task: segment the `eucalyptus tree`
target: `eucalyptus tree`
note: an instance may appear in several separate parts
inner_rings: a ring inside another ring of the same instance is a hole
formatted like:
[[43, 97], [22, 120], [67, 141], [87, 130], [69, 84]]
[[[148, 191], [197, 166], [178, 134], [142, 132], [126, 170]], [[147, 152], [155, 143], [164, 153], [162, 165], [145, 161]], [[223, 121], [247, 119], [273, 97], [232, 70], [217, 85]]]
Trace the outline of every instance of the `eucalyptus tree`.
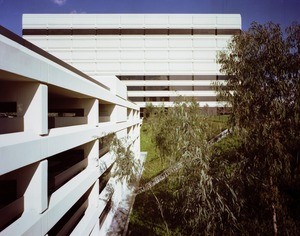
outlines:
[[151, 107], [152, 112], [147, 119], [146, 124], [156, 146], [159, 157], [163, 159], [163, 163], [168, 163], [168, 166], [180, 163], [181, 168], [176, 168], [176, 173], [168, 176], [168, 179], [164, 186], [166, 192], [172, 193], [165, 198], [165, 194], [160, 194], [163, 207], [162, 209], [169, 213], [165, 215], [164, 220], [175, 227], [174, 222], [178, 223], [180, 218], [180, 226], [181, 233], [194, 235], [205, 234], [215, 234], [221, 232], [234, 232], [236, 223], [236, 217], [239, 207], [238, 200], [232, 188], [223, 180], [215, 178], [210, 168], [211, 154], [211, 146], [209, 142], [209, 137], [211, 136], [212, 128], [207, 116], [203, 114], [197, 102], [192, 100], [177, 101], [172, 108], [166, 109], [162, 107], [154, 109]]
[[260, 220], [264, 221], [266, 225], [264, 234], [272, 229], [274, 235], [280, 234], [288, 234], [299, 230], [295, 222], [300, 218], [292, 213], [291, 207], [297, 207], [300, 203], [295, 194], [290, 194], [291, 190], [299, 195], [300, 188], [295, 185], [299, 183], [300, 129], [300, 25], [295, 23], [283, 33], [279, 25], [271, 23], [263, 25], [253, 22], [250, 28], [239, 35], [234, 36], [226, 51], [220, 53], [218, 61], [221, 65], [221, 71], [229, 77], [225, 85], [217, 86], [220, 99], [227, 101], [232, 111], [230, 118], [231, 124], [242, 137], [244, 148], [239, 150], [240, 161], [244, 163], [242, 171], [245, 175], [245, 185], [252, 186], [251, 190], [255, 191], [254, 195], [258, 193], [258, 204], [260, 208], [256, 214], [258, 215], [262, 212]]

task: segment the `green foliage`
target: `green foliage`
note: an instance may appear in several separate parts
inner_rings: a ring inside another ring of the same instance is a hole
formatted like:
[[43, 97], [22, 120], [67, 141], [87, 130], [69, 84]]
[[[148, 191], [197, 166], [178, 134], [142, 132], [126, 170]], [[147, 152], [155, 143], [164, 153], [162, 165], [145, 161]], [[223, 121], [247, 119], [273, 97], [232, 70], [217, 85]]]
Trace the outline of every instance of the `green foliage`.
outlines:
[[129, 235], [148, 235], [150, 236], [155, 235], [159, 235], [163, 236], [168, 235], [183, 235], [183, 232], [179, 230], [182, 225], [182, 219], [175, 216], [175, 212], [171, 211], [170, 205], [173, 201], [173, 196], [172, 189], [167, 180], [161, 184], [155, 187], [153, 191], [158, 199], [163, 209], [165, 219], [167, 220], [168, 230], [166, 228], [163, 220], [160, 214], [160, 210], [157, 203], [152, 191], [145, 192], [141, 194], [136, 196], [135, 202], [132, 214], [130, 218]]
[[119, 139], [117, 138], [115, 134], [109, 134], [101, 141], [106, 144], [104, 145], [109, 145], [111, 150], [114, 154], [116, 158], [115, 162], [114, 163], [114, 168], [112, 172], [112, 177], [116, 178], [116, 180], [121, 182], [125, 181], [131, 185], [136, 183], [137, 172], [138, 172], [140, 164], [134, 157], [134, 153], [132, 152], [131, 147], [127, 142], [127, 138]]
[[[227, 101], [232, 111], [229, 120], [234, 132], [217, 144], [210, 146], [207, 141], [223, 128], [223, 124], [204, 115], [195, 101], [178, 101], [172, 109], [150, 107], [146, 121], [147, 134], [151, 135], [151, 142], [155, 144], [157, 153], [163, 164], [171, 165], [179, 161], [184, 163], [184, 167], [154, 188], [156, 199], [147, 191], [136, 198], [140, 207], [134, 211], [136, 224], [140, 217], [146, 215], [144, 233], [150, 235], [192, 235], [207, 234], [216, 235], [299, 235], [300, 229], [300, 164], [299, 160], [300, 154], [300, 81], [299, 74], [300, 58], [299, 54], [300, 44], [300, 26], [295, 23], [283, 34], [279, 26], [271, 23], [264, 25], [253, 23], [249, 30], [233, 37], [227, 51], [220, 54], [218, 60], [221, 65], [221, 71], [228, 76], [227, 85], [217, 87], [221, 100]], [[144, 231], [136, 231], [138, 236]], [[157, 206], [157, 200], [162, 208]]]
[[173, 108], [165, 109], [164, 107], [156, 108], [148, 119], [149, 128], [151, 129], [151, 134], [154, 142], [158, 150], [160, 157], [166, 159], [171, 163], [177, 162], [182, 158], [186, 158], [186, 155], [189, 155], [189, 143], [198, 144], [197, 146], [205, 146], [207, 142], [206, 131], [208, 127], [207, 123], [204, 123], [205, 117], [201, 115], [199, 105], [194, 101], [188, 101], [186, 102], [175, 102], [174, 106]]
[[[211, 147], [208, 142], [210, 138], [221, 131], [224, 126], [224, 122], [210, 118], [202, 112], [197, 102], [190, 100], [176, 101], [174, 107], [166, 109], [164, 107], [156, 108], [151, 108], [152, 112], [147, 119], [147, 130], [149, 130], [156, 147], [159, 157], [170, 165], [179, 162], [183, 162], [183, 168], [174, 175], [170, 176], [164, 186], [164, 191], [169, 191], [168, 200], [165, 199], [166, 196], [159, 192], [157, 195], [163, 206], [164, 213], [171, 230], [176, 228], [172, 222], [177, 222], [179, 218], [184, 220], [184, 224], [180, 223], [182, 233], [196, 235], [200, 232], [215, 233], [221, 230], [225, 232], [227, 229], [227, 224], [235, 225], [235, 213], [231, 207], [233, 202], [237, 200], [233, 190], [227, 184], [211, 175], [210, 167], [211, 153]], [[227, 196], [222, 194], [226, 191]]]
[[[285, 36], [278, 25], [271, 23], [264, 25], [253, 23], [248, 31], [234, 37], [230, 44], [227, 51], [220, 54], [218, 60], [221, 65], [221, 71], [229, 77], [225, 86], [219, 86], [218, 90], [221, 100], [227, 101], [233, 110], [230, 119], [231, 124], [235, 129], [240, 142], [239, 146], [231, 150], [218, 147], [220, 157], [237, 166], [241, 177], [239, 186], [237, 190], [244, 199], [246, 205], [242, 210], [240, 227], [244, 227], [247, 232], [260, 233], [269, 233], [294, 234], [300, 228], [295, 227], [299, 219], [292, 214], [292, 209], [298, 201], [294, 197], [299, 193], [299, 187], [294, 186], [299, 180], [299, 163], [298, 158], [300, 151], [300, 80], [299, 76], [300, 64], [300, 25], [295, 23], [286, 30]], [[254, 193], [249, 197], [249, 192]], [[291, 194], [294, 190], [297, 194]]]

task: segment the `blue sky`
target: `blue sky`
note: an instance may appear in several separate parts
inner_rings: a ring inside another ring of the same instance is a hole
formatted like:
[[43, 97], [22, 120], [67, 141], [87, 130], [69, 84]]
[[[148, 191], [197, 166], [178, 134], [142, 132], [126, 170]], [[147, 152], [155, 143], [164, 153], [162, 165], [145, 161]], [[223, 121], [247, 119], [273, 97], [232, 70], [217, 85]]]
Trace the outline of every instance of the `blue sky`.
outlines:
[[269, 21], [280, 24], [284, 27], [288, 26], [294, 21], [300, 22], [300, 0], [0, 0], [0, 25], [1, 25], [20, 35], [22, 26], [22, 14], [27, 13], [74, 13], [78, 14], [83, 13], [239, 13], [242, 17], [242, 29], [247, 30], [253, 20], [261, 23], [265, 23]]

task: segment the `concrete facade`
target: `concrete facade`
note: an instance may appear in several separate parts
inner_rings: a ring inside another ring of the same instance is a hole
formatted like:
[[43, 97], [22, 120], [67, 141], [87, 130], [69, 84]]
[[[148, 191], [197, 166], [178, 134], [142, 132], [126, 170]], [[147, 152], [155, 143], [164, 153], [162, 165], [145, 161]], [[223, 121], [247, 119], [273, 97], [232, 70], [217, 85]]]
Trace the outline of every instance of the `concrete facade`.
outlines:
[[[23, 37], [65, 61], [89, 75], [95, 78], [99, 78], [104, 75], [117, 75], [128, 87], [128, 97], [142, 108], [149, 102], [158, 105], [172, 106], [173, 102], [178, 96], [193, 97], [203, 106], [207, 105], [212, 108], [223, 107], [223, 103], [216, 100], [216, 95], [211, 85], [215, 80], [223, 81], [227, 79], [219, 73], [219, 66], [216, 62], [216, 57], [219, 51], [224, 49], [232, 35], [240, 33], [241, 27], [241, 16], [237, 14], [76, 14], [44, 15], [34, 14], [24, 14], [23, 19]], [[100, 81], [107, 85], [111, 82], [107, 78]]]
[[105, 235], [113, 221], [114, 216], [120, 202], [127, 198], [126, 185], [119, 184], [111, 177], [115, 156], [102, 142], [104, 137], [111, 133], [115, 133], [119, 139], [127, 136], [127, 141], [136, 158], [140, 158], [139, 117], [139, 107], [128, 100], [126, 86], [114, 76], [108, 76], [104, 79], [110, 82], [103, 85], [100, 78], [93, 78], [78, 70], [0, 26], [0, 172], [0, 235]]

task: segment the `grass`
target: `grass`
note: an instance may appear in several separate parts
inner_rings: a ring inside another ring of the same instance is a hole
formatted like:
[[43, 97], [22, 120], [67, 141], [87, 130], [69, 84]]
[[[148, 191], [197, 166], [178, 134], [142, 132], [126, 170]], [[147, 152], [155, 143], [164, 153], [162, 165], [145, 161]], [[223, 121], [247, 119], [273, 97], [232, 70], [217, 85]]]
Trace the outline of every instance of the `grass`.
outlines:
[[161, 159], [159, 157], [156, 151], [156, 148], [154, 143], [151, 139], [151, 135], [148, 130], [147, 131], [146, 125], [143, 125], [141, 129], [141, 151], [146, 152], [147, 152], [147, 158], [145, 163], [144, 164], [144, 170], [141, 179], [140, 184], [143, 184], [147, 182], [153, 177], [157, 175], [159, 173], [164, 169], [166, 168], [166, 163], [163, 163]]

